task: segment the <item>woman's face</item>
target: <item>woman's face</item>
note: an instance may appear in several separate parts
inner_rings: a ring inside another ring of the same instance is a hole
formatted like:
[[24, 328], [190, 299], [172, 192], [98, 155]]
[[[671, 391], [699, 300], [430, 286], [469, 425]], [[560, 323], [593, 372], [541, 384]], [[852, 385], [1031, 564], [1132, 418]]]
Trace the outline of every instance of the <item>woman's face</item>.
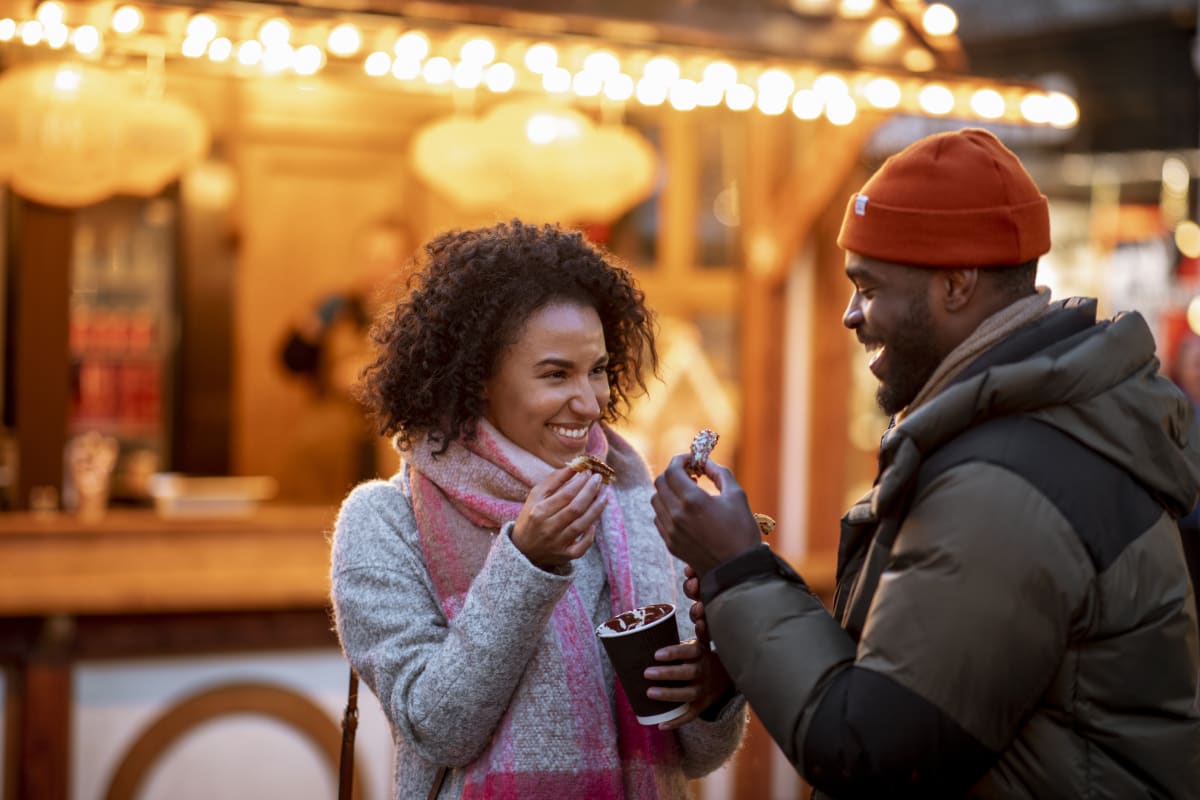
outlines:
[[599, 421], [607, 406], [610, 396], [606, 367], [608, 358], [602, 324], [595, 308], [570, 302], [555, 302], [533, 313], [521, 329], [514, 344], [501, 355], [495, 373], [484, 385], [484, 417], [511, 441], [556, 468], [585, 450], [589, 429]]

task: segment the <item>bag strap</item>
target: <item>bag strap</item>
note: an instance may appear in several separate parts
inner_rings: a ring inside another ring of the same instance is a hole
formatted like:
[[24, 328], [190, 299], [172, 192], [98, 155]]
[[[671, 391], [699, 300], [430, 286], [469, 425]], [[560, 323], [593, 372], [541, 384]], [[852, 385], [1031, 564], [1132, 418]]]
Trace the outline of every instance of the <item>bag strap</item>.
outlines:
[[445, 766], [441, 766], [436, 775], [426, 800], [435, 800], [439, 794], [449, 769]]
[[[358, 721], [357, 697], [358, 693], [358, 676], [351, 666], [349, 673], [348, 694], [342, 724], [343, 733], [340, 757], [338, 793], [338, 800], [351, 800], [353, 791], [354, 753], [355, 738]], [[428, 800], [436, 800], [449, 770], [445, 765], [438, 770], [428, 796]]]
[[358, 678], [352, 666], [349, 671], [348, 694], [342, 724], [342, 739], [339, 770], [338, 800], [351, 800], [353, 791], [355, 734], [358, 722], [357, 696], [358, 692]]

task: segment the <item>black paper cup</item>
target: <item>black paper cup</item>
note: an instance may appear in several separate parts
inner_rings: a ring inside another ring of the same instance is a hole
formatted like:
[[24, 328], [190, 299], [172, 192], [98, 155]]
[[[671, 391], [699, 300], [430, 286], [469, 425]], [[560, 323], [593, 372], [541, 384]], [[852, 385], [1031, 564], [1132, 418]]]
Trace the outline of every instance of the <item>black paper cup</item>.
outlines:
[[655, 725], [675, 719], [687, 712], [689, 705], [661, 701], [647, 697], [646, 690], [653, 685], [670, 687], [685, 685], [678, 681], [650, 681], [643, 676], [647, 667], [672, 663], [656, 661], [653, 654], [658, 650], [680, 642], [675, 616], [675, 606], [671, 604], [654, 604], [631, 610], [611, 618], [595, 630], [602, 643], [639, 722], [645, 725]]

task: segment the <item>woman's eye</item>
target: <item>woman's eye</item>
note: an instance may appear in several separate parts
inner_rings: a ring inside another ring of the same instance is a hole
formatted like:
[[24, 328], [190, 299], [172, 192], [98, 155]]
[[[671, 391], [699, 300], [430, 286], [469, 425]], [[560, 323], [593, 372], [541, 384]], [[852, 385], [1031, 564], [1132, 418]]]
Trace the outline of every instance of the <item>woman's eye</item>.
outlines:
[[607, 375], [607, 366], [598, 366], [592, 369], [592, 375]]

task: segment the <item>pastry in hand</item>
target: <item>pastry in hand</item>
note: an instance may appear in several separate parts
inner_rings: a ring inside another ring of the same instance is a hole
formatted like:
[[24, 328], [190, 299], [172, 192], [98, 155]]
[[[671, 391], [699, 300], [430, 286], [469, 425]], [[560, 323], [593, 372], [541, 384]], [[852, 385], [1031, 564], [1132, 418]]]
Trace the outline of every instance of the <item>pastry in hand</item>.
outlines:
[[698, 432], [692, 441], [690, 449], [690, 455], [684, 465], [686, 470], [692, 477], [697, 478], [704, 474], [704, 470], [710, 453], [717, 443], [720, 435], [710, 429], [705, 428]]
[[604, 461], [587, 454], [582, 454], [571, 459], [566, 466], [577, 472], [592, 472], [600, 475], [602, 482], [606, 484], [612, 483], [616, 474], [614, 469]]
[[754, 513], [753, 515], [756, 522], [762, 535], [768, 535], [776, 528], [776, 521], [768, 515], [760, 513]]

